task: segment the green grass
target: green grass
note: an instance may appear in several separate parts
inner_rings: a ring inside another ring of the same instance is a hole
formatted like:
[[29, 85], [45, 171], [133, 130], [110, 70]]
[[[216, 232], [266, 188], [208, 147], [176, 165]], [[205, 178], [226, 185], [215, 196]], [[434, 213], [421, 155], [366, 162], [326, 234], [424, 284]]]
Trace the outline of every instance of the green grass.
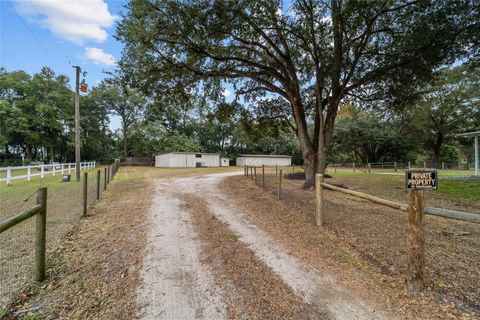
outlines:
[[[480, 181], [470, 180], [459, 180], [441, 179], [442, 176], [452, 176], [471, 175], [473, 171], [459, 170], [438, 170], [440, 180], [439, 183], [439, 191], [431, 191], [440, 193], [450, 198], [458, 198], [476, 201], [480, 201]], [[367, 183], [372, 183], [384, 185], [387, 188], [400, 187], [398, 186], [404, 187], [405, 181], [404, 172], [400, 172], [396, 175], [391, 175], [381, 174], [377, 172], [373, 172], [369, 174], [362, 172], [353, 173], [351, 169], [345, 169], [341, 168], [335, 173], [333, 169], [329, 169], [327, 173], [334, 177], [344, 177], [358, 179], [365, 181]]]
[[441, 180], [439, 183], [439, 188], [438, 192], [446, 195], [453, 198], [462, 198], [471, 200], [476, 201], [480, 201], [480, 181], [468, 180]]

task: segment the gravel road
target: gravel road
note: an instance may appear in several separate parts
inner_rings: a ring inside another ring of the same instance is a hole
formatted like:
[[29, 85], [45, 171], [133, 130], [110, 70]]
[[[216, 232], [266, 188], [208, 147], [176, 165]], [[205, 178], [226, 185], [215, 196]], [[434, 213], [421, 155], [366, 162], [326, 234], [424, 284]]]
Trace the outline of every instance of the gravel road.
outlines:
[[138, 302], [144, 306], [142, 315], [143, 319], [222, 319], [227, 318], [226, 306], [222, 298], [223, 292], [215, 286], [209, 267], [199, 263], [199, 244], [193, 230], [191, 217], [187, 210], [182, 209], [181, 195], [194, 195], [201, 198], [207, 203], [209, 211], [222, 221], [229, 225], [229, 228], [239, 236], [239, 240], [245, 243], [265, 265], [272, 269], [296, 294], [307, 302], [324, 309], [331, 319], [386, 319], [390, 317], [365, 301], [361, 300], [337, 282], [333, 276], [311, 267], [291, 253], [286, 251], [279, 242], [260, 229], [239, 210], [231, 205], [218, 186], [219, 182], [227, 176], [240, 173], [223, 173], [195, 177], [160, 180], [156, 183], [156, 194], [149, 216], [149, 237], [141, 274], [143, 282], [138, 294]]

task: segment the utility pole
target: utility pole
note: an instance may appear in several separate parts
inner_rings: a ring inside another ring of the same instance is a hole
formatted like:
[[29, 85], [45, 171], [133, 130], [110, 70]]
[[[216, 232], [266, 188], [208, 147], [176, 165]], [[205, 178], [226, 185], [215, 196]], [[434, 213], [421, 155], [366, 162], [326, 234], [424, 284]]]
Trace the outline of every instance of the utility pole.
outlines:
[[75, 157], [76, 177], [76, 181], [79, 182], [80, 180], [80, 102], [79, 87], [81, 68], [78, 66], [72, 66], [76, 69], [76, 73], [75, 96]]

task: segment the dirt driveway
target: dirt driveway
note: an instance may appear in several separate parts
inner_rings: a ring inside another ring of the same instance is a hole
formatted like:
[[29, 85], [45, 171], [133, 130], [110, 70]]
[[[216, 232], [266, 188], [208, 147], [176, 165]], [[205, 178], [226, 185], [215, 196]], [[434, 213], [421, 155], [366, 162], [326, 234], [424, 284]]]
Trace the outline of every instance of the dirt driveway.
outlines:
[[[138, 291], [137, 299], [142, 308], [141, 316], [145, 319], [215, 319], [238, 318], [279, 318], [344, 319], [388, 319], [394, 317], [383, 310], [374, 302], [359, 298], [358, 288], [354, 291], [345, 284], [340, 283], [333, 275], [310, 265], [292, 252], [288, 252], [277, 239], [255, 225], [242, 210], [231, 203], [218, 186], [225, 177], [239, 173], [223, 173], [193, 177], [162, 180], [156, 181], [156, 193], [148, 218], [148, 240], [141, 272], [142, 284]], [[241, 270], [231, 271], [229, 265], [241, 265]], [[257, 285], [265, 279], [272, 279], [267, 285]], [[212, 254], [218, 247], [222, 248], [217, 255]], [[245, 286], [244, 281], [252, 281], [252, 285]], [[283, 310], [281, 314], [273, 314], [274, 310]]]

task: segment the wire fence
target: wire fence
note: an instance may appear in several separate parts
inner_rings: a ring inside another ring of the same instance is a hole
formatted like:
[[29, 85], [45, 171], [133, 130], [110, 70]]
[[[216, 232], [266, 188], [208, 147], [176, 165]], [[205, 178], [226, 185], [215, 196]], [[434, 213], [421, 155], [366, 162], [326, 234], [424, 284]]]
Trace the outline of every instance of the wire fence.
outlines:
[[464, 162], [444, 162], [422, 161], [415, 162], [382, 162], [360, 163], [355, 163], [351, 162], [347, 163], [329, 163], [327, 167], [333, 170], [342, 168], [343, 169], [349, 169], [367, 172], [371, 171], [378, 172], [396, 172], [400, 170], [421, 169], [436, 169], [441, 170], [464, 171], [474, 173], [474, 163]]
[[[30, 182], [19, 181], [14, 185], [0, 187], [0, 222], [15, 216], [34, 205], [36, 200], [35, 194], [38, 189], [44, 187], [48, 189], [46, 230], [46, 244], [47, 252], [51, 252], [61, 245], [62, 236], [69, 232], [77, 224], [84, 213], [84, 176], [82, 172], [81, 181], [62, 182], [62, 176], [50, 176], [40, 180], [34, 180]], [[26, 288], [32, 284], [34, 265], [35, 219], [30, 218], [12, 227], [4, 232], [0, 233], [0, 310], [7, 307]], [[101, 195], [105, 189], [105, 182], [112, 179], [118, 167], [116, 163], [107, 167], [107, 172], [104, 167], [83, 171], [87, 173], [86, 208], [90, 208], [97, 198], [97, 192]], [[111, 178], [105, 180], [105, 172]], [[96, 175], [99, 170], [101, 175]]]

